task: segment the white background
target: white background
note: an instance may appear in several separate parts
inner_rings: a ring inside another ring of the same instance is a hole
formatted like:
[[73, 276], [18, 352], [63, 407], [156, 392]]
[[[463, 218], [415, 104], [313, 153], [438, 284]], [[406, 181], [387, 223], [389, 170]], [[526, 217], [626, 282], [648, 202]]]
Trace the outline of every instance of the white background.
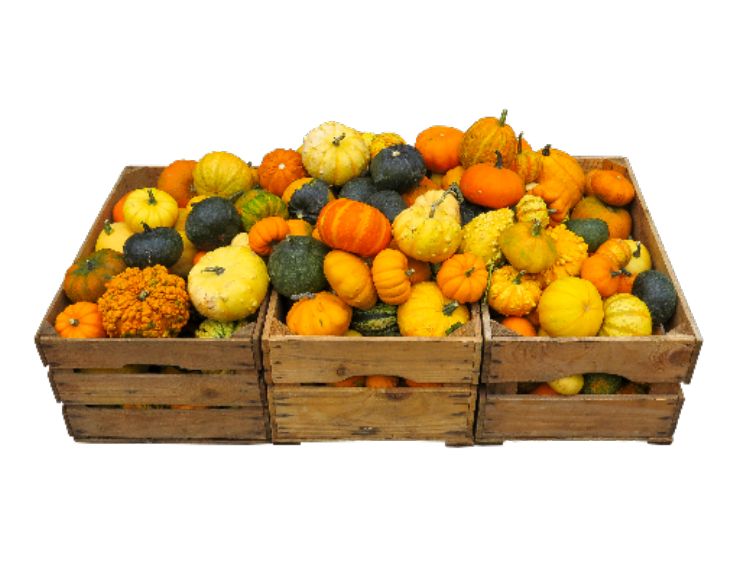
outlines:
[[[321, 2], [140, 4], [25, 2], [0, 13], [2, 183], [2, 331], [0, 505], [3, 517], [0, 556], [3, 560], [177, 560], [277, 559], [374, 560], [397, 559], [619, 560], [675, 558], [747, 559], [747, 418], [748, 390], [746, 316], [747, 130], [747, 33], [735, 2], [626, 3], [542, 2]], [[211, 150], [227, 150], [257, 162], [273, 147], [297, 148], [305, 132], [331, 118], [363, 130], [400, 132], [409, 142], [426, 126], [445, 123], [465, 129], [478, 117], [497, 114], [508, 107], [510, 124], [538, 147], [549, 142], [575, 155], [628, 155], [705, 342], [672, 447], [634, 442], [545, 442], [453, 449], [434, 443], [345, 443], [296, 446], [82, 445], [69, 438], [32, 342], [35, 330], [92, 220], [124, 165], [164, 165], [178, 158], [197, 158]]]

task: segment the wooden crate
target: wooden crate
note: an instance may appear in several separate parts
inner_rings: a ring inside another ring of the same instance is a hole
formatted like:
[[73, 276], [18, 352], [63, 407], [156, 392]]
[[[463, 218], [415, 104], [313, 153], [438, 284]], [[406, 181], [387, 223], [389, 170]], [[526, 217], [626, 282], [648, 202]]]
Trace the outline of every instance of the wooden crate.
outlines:
[[480, 444], [499, 444], [507, 440], [571, 439], [578, 440], [645, 440], [651, 443], [662, 444], [671, 443], [683, 402], [683, 395], [679, 384], [673, 383], [652, 384], [647, 395], [601, 395], [541, 396], [516, 393], [515, 383], [500, 385], [480, 385], [476, 432], [476, 442]]
[[484, 341], [484, 353], [481, 381], [487, 384], [529, 381], [546, 381], [570, 374], [593, 372], [605, 372], [621, 375], [638, 382], [690, 382], [702, 343], [702, 339], [659, 237], [627, 158], [617, 157], [577, 157], [585, 171], [599, 167], [617, 169], [627, 175], [636, 187], [636, 197], [631, 207], [633, 222], [633, 238], [642, 241], [650, 251], [654, 268], [668, 275], [675, 287], [678, 297], [677, 311], [663, 333], [645, 337], [591, 337], [573, 338], [521, 337], [506, 329], [492, 317], [486, 305], [482, 310]]
[[[80, 441], [124, 441], [267, 442], [270, 437], [265, 387], [261, 374], [260, 341], [267, 300], [250, 323], [226, 339], [168, 338], [153, 339], [127, 338], [65, 339], [58, 336], [53, 328], [54, 317], [70, 303], [60, 287], [36, 333], [36, 345], [43, 363], [49, 367], [49, 379], [56, 399], [63, 404], [64, 417], [71, 436]], [[126, 167], [102, 208], [75, 259], [80, 258], [93, 251], [96, 238], [117, 201], [126, 191], [155, 184], [162, 167]], [[147, 408], [123, 409], [122, 404], [148, 406]], [[124, 372], [123, 367], [137, 365], [133, 372]], [[173, 409], [169, 408], [190, 406], [194, 409]]]
[[[472, 444], [477, 384], [480, 368], [482, 340], [478, 306], [472, 306], [470, 321], [445, 338], [399, 337], [320, 337], [292, 335], [283, 322], [286, 312], [282, 299], [274, 292], [271, 296], [262, 339], [265, 374], [268, 390], [272, 437], [275, 443], [328, 440], [392, 439], [409, 440], [440, 440], [452, 445]], [[399, 376], [423, 383], [443, 383], [442, 387], [424, 388], [402, 387], [390, 389], [356, 388], [339, 388], [320, 385], [339, 381], [352, 376], [377, 375]]]

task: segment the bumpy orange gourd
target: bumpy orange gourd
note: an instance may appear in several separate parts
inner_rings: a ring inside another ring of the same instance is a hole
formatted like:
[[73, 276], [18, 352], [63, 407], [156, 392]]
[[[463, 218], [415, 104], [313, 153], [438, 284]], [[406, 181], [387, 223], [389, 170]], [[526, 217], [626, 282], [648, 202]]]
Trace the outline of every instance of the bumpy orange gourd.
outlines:
[[274, 244], [282, 240], [291, 232], [287, 221], [281, 217], [275, 216], [270, 216], [262, 219], [254, 224], [249, 231], [248, 238], [250, 248], [259, 255], [268, 257], [273, 249]]
[[288, 149], [275, 149], [265, 155], [258, 169], [259, 180], [262, 188], [278, 196], [282, 196], [286, 188], [294, 181], [305, 177], [307, 174], [303, 165], [301, 156], [297, 151]]
[[618, 171], [612, 170], [591, 170], [586, 175], [585, 182], [585, 194], [595, 196], [608, 205], [619, 207], [627, 205], [635, 198], [635, 188], [631, 181]]
[[415, 148], [421, 153], [428, 171], [439, 173], [444, 173], [460, 164], [460, 146], [463, 139], [464, 133], [455, 127], [441, 126], [432, 126], [419, 133], [416, 139]]
[[626, 239], [630, 236], [632, 228], [632, 218], [627, 209], [620, 207], [612, 207], [605, 204], [595, 196], [586, 196], [579, 201], [573, 208], [571, 212], [571, 218], [575, 219], [592, 218], [598, 218], [606, 222], [609, 229], [610, 237], [615, 238]]
[[83, 301], [81, 301], [68, 306], [56, 316], [54, 328], [61, 337], [68, 338], [101, 338], [105, 336], [105, 332], [102, 323], [102, 318], [99, 309], [95, 303]]
[[483, 163], [475, 164], [467, 168], [461, 178], [460, 188], [463, 195], [468, 201], [488, 208], [497, 209], [514, 205], [525, 195], [525, 188], [520, 176], [515, 172], [504, 166], [504, 159], [498, 150], [495, 164]]
[[164, 169], [157, 180], [157, 188], [170, 194], [177, 202], [179, 207], [182, 208], [186, 206], [188, 202], [195, 194], [193, 186], [193, 171], [198, 161], [192, 160], [176, 160]]
[[455, 254], [442, 263], [436, 278], [437, 283], [444, 296], [463, 304], [477, 302], [483, 295], [487, 285], [488, 274], [484, 260], [470, 253]]
[[98, 302], [104, 328], [110, 337], [173, 337], [178, 334], [189, 318], [189, 300], [185, 280], [176, 275], [169, 274], [166, 268], [160, 265], [142, 269], [130, 268], [112, 278], [108, 284], [107, 289]]
[[583, 238], [568, 229], [564, 223], [553, 228], [547, 230], [547, 232], [554, 242], [557, 254], [556, 259], [552, 266], [540, 273], [543, 286], [547, 286], [556, 279], [579, 275], [584, 261], [588, 256], [588, 246]]
[[304, 296], [291, 307], [286, 317], [286, 323], [292, 333], [298, 335], [322, 335], [343, 336], [346, 332], [351, 321], [352, 309], [341, 299], [332, 293], [324, 291]]
[[391, 240], [391, 224], [387, 217], [378, 209], [360, 202], [348, 199], [338, 199], [326, 204], [321, 211], [318, 218], [316, 228], [321, 241], [332, 248], [344, 250], [365, 257], [372, 257], [388, 246]]
[[550, 212], [549, 219], [553, 225], [561, 224], [567, 217], [569, 212], [580, 199], [580, 195], [576, 188], [569, 185], [556, 178], [550, 178], [546, 180], [538, 183], [532, 188], [531, 193], [542, 198], [548, 207]]
[[383, 303], [397, 305], [407, 301], [411, 293], [410, 269], [407, 256], [397, 249], [385, 248], [375, 256], [372, 266], [372, 279], [379, 298]]
[[542, 291], [538, 280], [532, 275], [526, 275], [525, 271], [520, 271], [512, 266], [508, 265], [495, 270], [491, 276], [487, 302], [491, 308], [501, 314], [508, 316], [524, 316], [530, 313], [538, 304]]
[[329, 284], [336, 294], [348, 305], [363, 310], [368, 310], [376, 304], [378, 297], [369, 267], [360, 257], [341, 250], [332, 250], [326, 254], [323, 264], [324, 274]]
[[516, 136], [512, 128], [506, 122], [507, 112], [504, 108], [499, 119], [495, 117], [485, 117], [478, 120], [466, 131], [460, 147], [460, 157], [461, 165], [467, 168], [472, 165], [483, 162], [493, 164], [497, 161], [496, 151], [500, 151], [505, 165], [511, 168], [515, 159], [516, 147]]

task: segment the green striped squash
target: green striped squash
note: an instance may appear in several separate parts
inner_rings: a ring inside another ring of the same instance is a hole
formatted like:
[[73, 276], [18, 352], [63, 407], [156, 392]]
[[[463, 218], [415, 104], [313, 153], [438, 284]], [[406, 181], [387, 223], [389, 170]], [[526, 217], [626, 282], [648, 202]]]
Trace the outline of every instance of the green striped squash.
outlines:
[[373, 308], [366, 310], [353, 309], [353, 313], [350, 328], [360, 333], [364, 336], [400, 336], [397, 319], [397, 306], [378, 302]]
[[235, 202], [235, 206], [241, 217], [244, 228], [248, 230], [257, 222], [262, 219], [271, 216], [278, 216], [285, 219], [289, 217], [286, 203], [279, 197], [269, 192], [259, 189], [252, 189], [244, 194]]

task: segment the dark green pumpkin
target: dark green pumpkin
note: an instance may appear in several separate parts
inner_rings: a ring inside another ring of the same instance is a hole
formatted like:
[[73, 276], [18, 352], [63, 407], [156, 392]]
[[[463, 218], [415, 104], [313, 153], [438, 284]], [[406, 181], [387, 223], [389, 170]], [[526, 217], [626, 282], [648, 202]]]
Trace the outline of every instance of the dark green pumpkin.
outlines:
[[617, 375], [604, 373], [589, 373], [584, 375], [584, 383], [581, 394], [615, 394], [624, 385], [625, 381], [622, 377]]
[[235, 235], [243, 230], [243, 223], [239, 213], [230, 201], [222, 197], [214, 196], [201, 201], [195, 204], [186, 219], [185, 228], [186, 236], [195, 247], [200, 250], [210, 250], [230, 244]]
[[144, 225], [145, 231], [131, 235], [124, 244], [123, 253], [124, 260], [127, 266], [143, 268], [160, 264], [168, 268], [175, 264], [181, 257], [184, 247], [182, 238], [178, 232], [172, 228], [164, 227], [150, 228]]
[[272, 284], [278, 293], [287, 297], [304, 293], [314, 293], [324, 290], [327, 286], [323, 268], [323, 261], [329, 249], [325, 244], [309, 236], [288, 236], [283, 240], [276, 244], [268, 260], [268, 273]]
[[462, 225], [466, 225], [477, 216], [483, 213], [492, 210], [490, 209], [473, 203], [463, 198], [460, 204], [460, 212]]
[[252, 189], [244, 194], [235, 202], [235, 206], [241, 218], [244, 230], [249, 230], [255, 223], [264, 218], [271, 216], [279, 216], [284, 219], [288, 218], [288, 212], [286, 203], [279, 197], [269, 192], [259, 189]]
[[665, 274], [657, 270], [650, 269], [640, 272], [636, 277], [632, 289], [632, 294], [642, 300], [648, 306], [654, 326], [667, 323], [675, 313], [677, 304], [677, 294], [673, 284]]
[[398, 214], [407, 208], [407, 206], [400, 194], [392, 190], [385, 190], [376, 192], [369, 196], [364, 202], [380, 210], [388, 219], [392, 223]]
[[426, 166], [420, 153], [412, 145], [400, 144], [388, 147], [380, 151], [372, 160], [370, 164], [370, 173], [373, 181], [378, 190], [392, 190], [403, 193], [416, 186], [426, 173]]
[[362, 202], [366, 202], [366, 199], [378, 190], [370, 177], [357, 177], [345, 183], [342, 187], [338, 195], [339, 198], [345, 198]]
[[608, 225], [605, 221], [597, 218], [590, 218], [586, 219], [571, 219], [564, 223], [567, 229], [572, 232], [583, 238], [588, 246], [588, 251], [591, 253], [595, 252], [601, 244], [605, 242], [610, 237]]
[[326, 204], [334, 199], [333, 195], [328, 184], [323, 181], [318, 179], [314, 179], [297, 189], [292, 195], [289, 201], [288, 209], [291, 216], [295, 218], [304, 220], [309, 223], [314, 225], [317, 221], [319, 213]]
[[353, 309], [350, 328], [360, 333], [364, 336], [400, 336], [397, 318], [397, 306], [378, 302], [373, 308], [366, 310]]

